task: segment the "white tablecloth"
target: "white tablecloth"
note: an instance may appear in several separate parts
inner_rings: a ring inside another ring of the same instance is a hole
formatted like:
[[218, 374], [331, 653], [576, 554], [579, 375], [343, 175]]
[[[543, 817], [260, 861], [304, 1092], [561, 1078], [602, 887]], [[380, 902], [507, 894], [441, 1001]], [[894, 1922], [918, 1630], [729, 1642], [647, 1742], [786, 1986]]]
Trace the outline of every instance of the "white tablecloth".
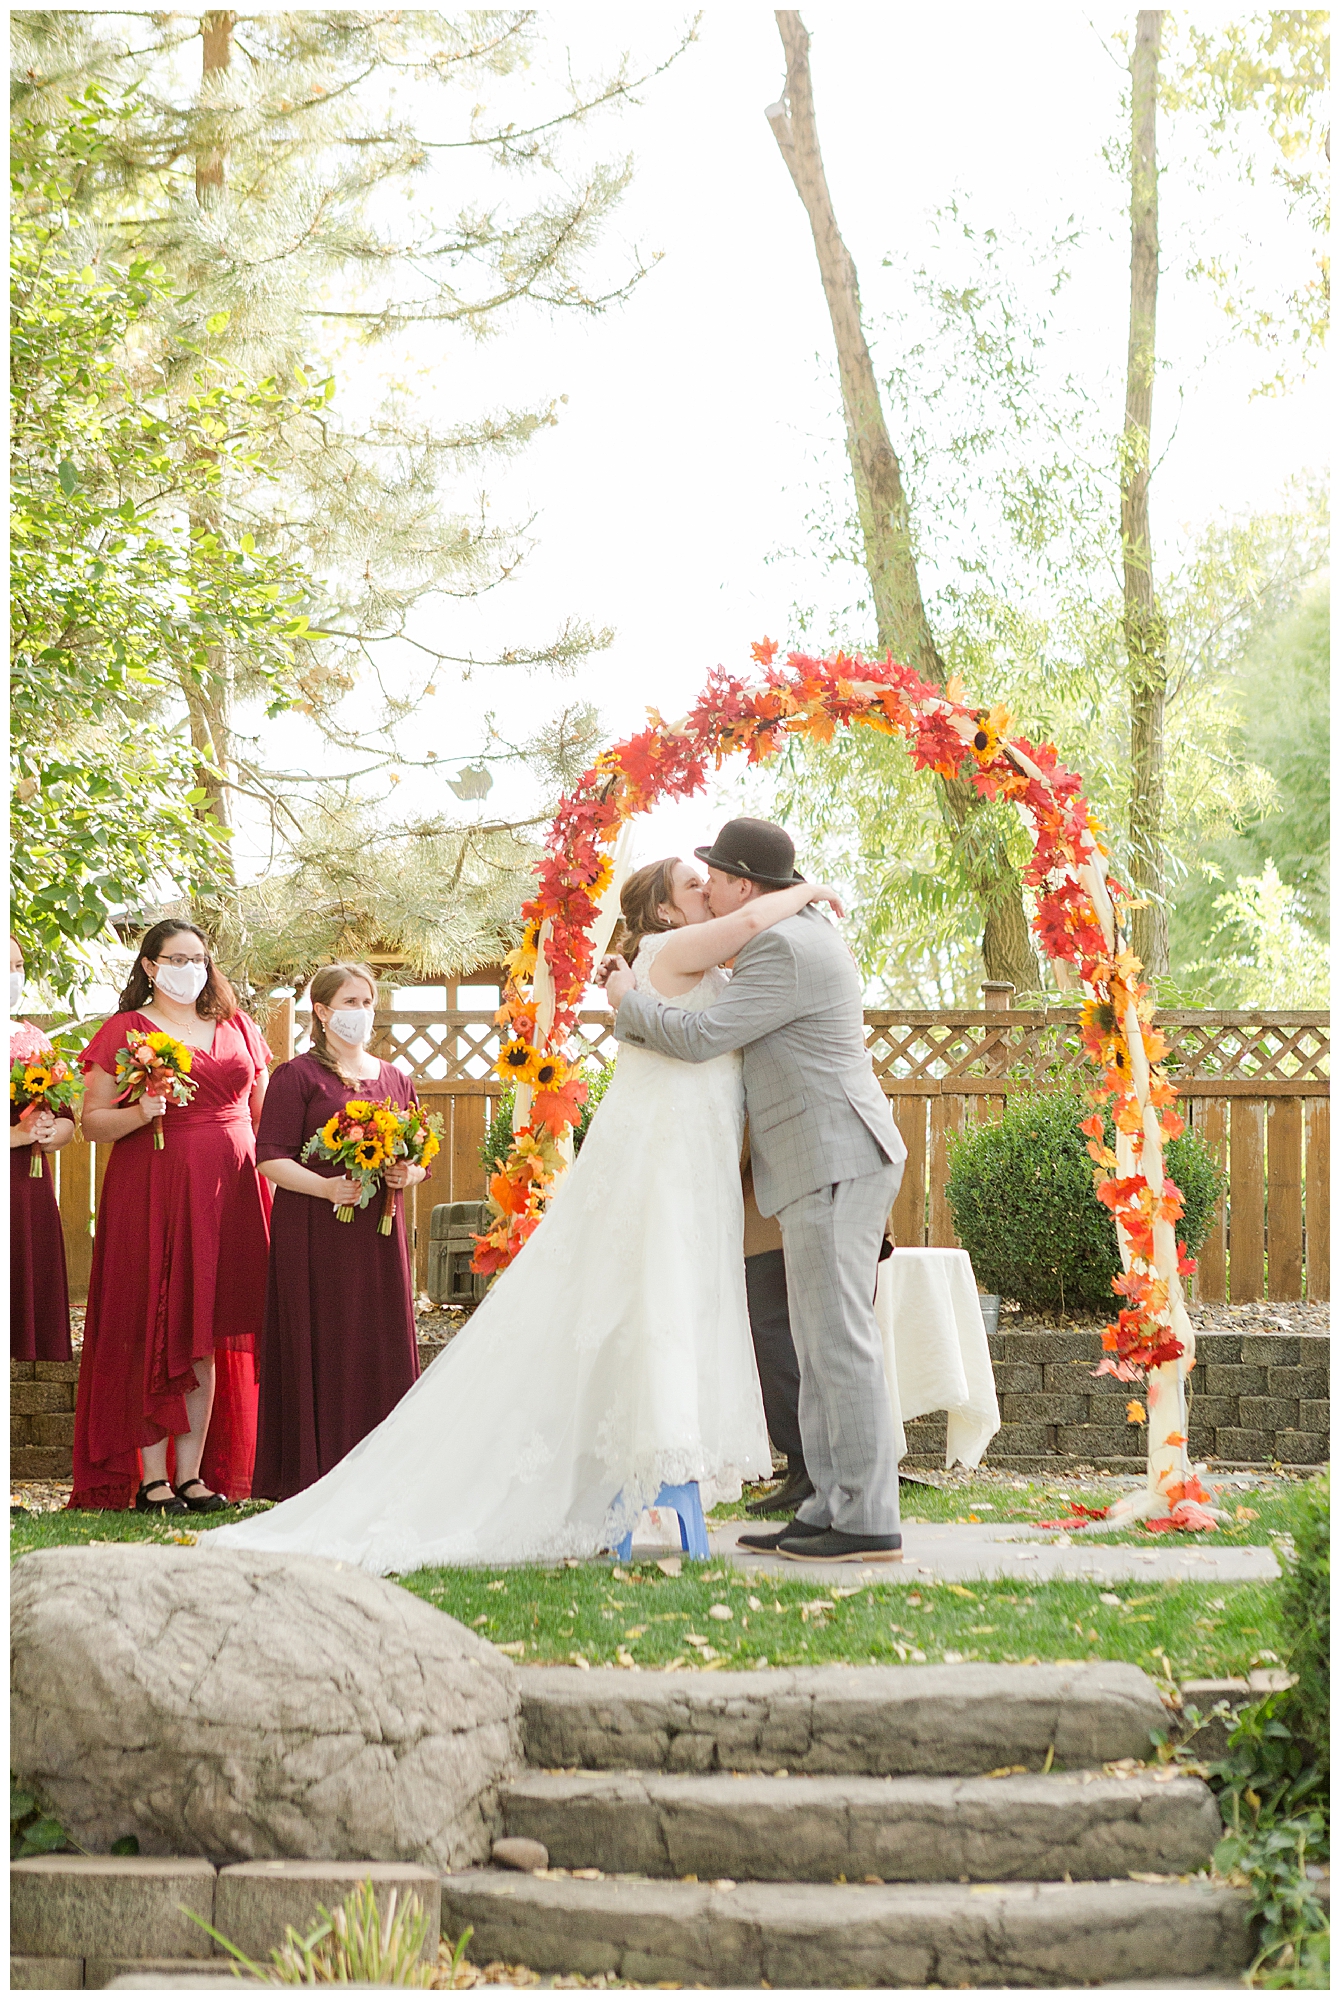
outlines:
[[893, 1410], [899, 1460], [906, 1453], [904, 1422], [942, 1409], [947, 1412], [946, 1467], [958, 1461], [975, 1468], [1001, 1422], [985, 1328], [970, 1260], [964, 1249], [897, 1249], [880, 1265], [875, 1307], [884, 1347], [885, 1369]]

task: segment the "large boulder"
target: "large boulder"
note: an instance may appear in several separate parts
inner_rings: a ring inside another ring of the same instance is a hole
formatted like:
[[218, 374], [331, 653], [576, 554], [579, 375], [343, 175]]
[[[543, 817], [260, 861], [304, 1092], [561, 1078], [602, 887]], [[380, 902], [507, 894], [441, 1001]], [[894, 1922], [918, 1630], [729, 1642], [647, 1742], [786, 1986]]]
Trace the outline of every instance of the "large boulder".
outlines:
[[142, 1853], [251, 1858], [369, 1859], [423, 1862], [449, 1872], [485, 1860], [501, 1827], [496, 1788], [521, 1762], [519, 1679], [514, 1666], [486, 1642], [404, 1590], [340, 1562], [309, 1556], [104, 1545], [30, 1553], [11, 1570], [12, 1687], [11, 1770], [35, 1789], [77, 1842], [94, 1853], [133, 1833]]

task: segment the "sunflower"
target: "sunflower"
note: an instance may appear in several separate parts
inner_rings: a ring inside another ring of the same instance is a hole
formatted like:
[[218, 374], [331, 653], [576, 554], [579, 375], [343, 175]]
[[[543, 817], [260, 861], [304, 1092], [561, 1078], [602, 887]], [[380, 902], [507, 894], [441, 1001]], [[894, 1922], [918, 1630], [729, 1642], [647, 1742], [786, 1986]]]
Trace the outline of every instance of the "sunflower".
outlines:
[[568, 1080], [570, 1072], [567, 1065], [559, 1058], [552, 1056], [545, 1056], [538, 1061], [533, 1072], [532, 1081], [538, 1091], [553, 1091], [561, 1089]]
[[420, 1157], [420, 1164], [426, 1166], [435, 1158], [440, 1149], [440, 1144], [436, 1135], [430, 1129], [425, 1139]]
[[52, 1082], [52, 1073], [50, 1068], [41, 1064], [32, 1064], [25, 1069], [23, 1080], [24, 1088], [31, 1093], [44, 1093]]
[[163, 1031], [154, 1031], [147, 1036], [147, 1046], [162, 1056], [169, 1057], [180, 1074], [190, 1074], [193, 1058], [189, 1045], [185, 1044]]
[[354, 1147], [354, 1163], [360, 1168], [370, 1171], [380, 1168], [383, 1164], [386, 1156], [383, 1147], [377, 1139], [364, 1139]]
[[1010, 723], [1011, 718], [1007, 709], [998, 704], [987, 710], [977, 711], [973, 717], [976, 727], [970, 746], [974, 755], [981, 764], [989, 765], [999, 753], [1001, 740]]
[[319, 1135], [322, 1142], [328, 1147], [333, 1149], [338, 1145], [341, 1137], [340, 1126], [340, 1114], [333, 1115], [321, 1129]]
[[1109, 1001], [1091, 1000], [1085, 1003], [1081, 1011], [1081, 1035], [1085, 1046], [1104, 1068], [1124, 1075], [1128, 1073], [1128, 1059], [1126, 1042], [1116, 1010]]
[[529, 1043], [515, 1038], [504, 1045], [495, 1064], [495, 1072], [505, 1081], [528, 1084], [533, 1083], [535, 1070], [541, 1059], [539, 1053]]
[[373, 1117], [373, 1107], [370, 1102], [363, 1100], [351, 1100], [346, 1102], [343, 1110], [351, 1121], [365, 1125]]

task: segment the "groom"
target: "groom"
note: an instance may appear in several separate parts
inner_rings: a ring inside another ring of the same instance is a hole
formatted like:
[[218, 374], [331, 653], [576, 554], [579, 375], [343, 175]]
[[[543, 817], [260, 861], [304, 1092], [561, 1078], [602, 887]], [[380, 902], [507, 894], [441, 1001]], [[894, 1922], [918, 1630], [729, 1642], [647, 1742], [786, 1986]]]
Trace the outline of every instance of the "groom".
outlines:
[[[729, 990], [715, 1006], [694, 1013], [634, 990], [632, 975], [622, 967], [609, 975], [605, 989], [616, 1014], [616, 1039], [695, 1063], [741, 1048], [757, 1203], [763, 1216], [775, 1215], [781, 1227], [792, 1329], [801, 1373], [799, 1413], [805, 1463], [815, 1490], [786, 1529], [740, 1536], [741, 1544], [803, 1562], [900, 1560], [897, 1469], [891, 1408], [872, 1303], [884, 1226], [900, 1183], [906, 1151], [864, 1046], [861, 982], [845, 943], [813, 906], [751, 939], [737, 955]], [[726, 824], [712, 847], [694, 850], [709, 869], [709, 907], [716, 918], [733, 913], [753, 897], [796, 882], [793, 842], [781, 826], [742, 817]]]

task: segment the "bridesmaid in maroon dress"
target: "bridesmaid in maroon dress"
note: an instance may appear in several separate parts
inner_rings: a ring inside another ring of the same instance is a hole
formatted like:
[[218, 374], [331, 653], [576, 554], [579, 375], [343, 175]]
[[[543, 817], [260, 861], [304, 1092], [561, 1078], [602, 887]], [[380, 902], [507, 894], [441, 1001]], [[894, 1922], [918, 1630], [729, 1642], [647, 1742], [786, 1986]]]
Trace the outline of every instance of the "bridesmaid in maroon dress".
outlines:
[[[257, 1137], [259, 1170], [275, 1184], [267, 1303], [260, 1361], [260, 1401], [253, 1495], [281, 1501], [317, 1481], [383, 1420], [419, 1376], [412, 1285], [402, 1200], [390, 1236], [377, 1231], [383, 1202], [380, 1192], [346, 1224], [336, 1219], [335, 1207], [357, 1202], [360, 1187], [330, 1162], [301, 1163], [304, 1144], [351, 1098], [390, 1099], [402, 1108], [417, 1101], [411, 1081], [401, 1070], [368, 1054], [376, 997], [374, 976], [365, 966], [338, 964], [320, 969], [310, 985], [313, 1048], [275, 1070]], [[425, 1170], [402, 1159], [385, 1169], [385, 1182], [402, 1189], [425, 1178]]]
[[[72, 1357], [64, 1240], [51, 1170], [45, 1158], [67, 1144], [75, 1132], [74, 1120], [40, 1109], [21, 1117], [11, 1102], [10, 1121], [11, 1177], [10, 1291], [11, 1303], [11, 1358], [19, 1360], [69, 1361]], [[11, 1034], [10, 1061], [50, 1049], [49, 1040], [31, 1023], [24, 1022]], [[12, 1018], [23, 996], [24, 968], [21, 948], [11, 935], [9, 1012]], [[36, 1146], [43, 1157], [43, 1174], [35, 1179], [30, 1169]]]
[[[263, 1313], [270, 1193], [256, 1172], [254, 1134], [266, 1088], [269, 1048], [209, 956], [206, 938], [194, 925], [167, 919], [148, 931], [119, 1006], [84, 1051], [83, 1130], [97, 1145], [114, 1141], [99, 1205], [77, 1400], [72, 1508], [127, 1508], [171, 1514], [212, 1512], [249, 1494], [255, 1432], [254, 1348]], [[195, 1095], [187, 1106], [147, 1097], [133, 1105], [118, 1105], [116, 1057], [130, 1030], [164, 1030], [192, 1048]], [[161, 1119], [163, 1149], [155, 1148], [151, 1129]], [[175, 1452], [175, 1486], [169, 1482], [168, 1446]]]

